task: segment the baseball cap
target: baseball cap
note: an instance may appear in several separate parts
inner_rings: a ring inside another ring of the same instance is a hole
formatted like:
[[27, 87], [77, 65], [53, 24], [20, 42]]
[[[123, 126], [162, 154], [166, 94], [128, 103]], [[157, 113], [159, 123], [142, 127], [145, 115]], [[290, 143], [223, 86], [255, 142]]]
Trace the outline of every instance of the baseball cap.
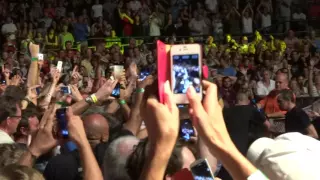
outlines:
[[261, 138], [255, 141], [250, 147], [247, 154], [247, 158], [270, 179], [277, 180], [295, 180], [304, 179], [313, 180], [320, 179], [320, 173], [318, 173], [318, 162], [320, 162], [320, 142], [313, 138], [308, 136], [303, 135], [299, 133], [288, 133], [281, 135], [274, 139], [266, 138]]

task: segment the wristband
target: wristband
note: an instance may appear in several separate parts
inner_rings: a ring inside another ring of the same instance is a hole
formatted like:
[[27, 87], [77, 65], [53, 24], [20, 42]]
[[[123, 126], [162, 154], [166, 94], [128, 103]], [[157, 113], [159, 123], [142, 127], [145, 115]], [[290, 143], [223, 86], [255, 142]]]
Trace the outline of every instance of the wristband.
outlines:
[[123, 105], [127, 103], [126, 102], [125, 100], [119, 100], [119, 104]]
[[145, 91], [145, 89], [143, 88], [139, 88], [135, 91], [138, 93], [144, 93]]
[[38, 58], [36, 57], [32, 57], [31, 60], [34, 61], [38, 61]]
[[56, 104], [61, 105], [63, 107], [67, 106], [68, 105], [64, 102], [63, 102], [60, 101], [56, 102]]
[[92, 98], [93, 103], [97, 103], [98, 101], [98, 100], [95, 94], [91, 94], [93, 95], [90, 95], [91, 100]]

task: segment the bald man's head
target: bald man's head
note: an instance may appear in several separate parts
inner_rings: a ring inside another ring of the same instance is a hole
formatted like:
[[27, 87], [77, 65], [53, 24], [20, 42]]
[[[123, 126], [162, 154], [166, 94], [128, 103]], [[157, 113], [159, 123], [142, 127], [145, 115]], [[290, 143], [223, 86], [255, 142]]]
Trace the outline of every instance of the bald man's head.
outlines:
[[237, 104], [242, 105], [248, 105], [249, 103], [249, 99], [247, 93], [240, 92], [238, 93], [236, 99], [237, 97]]
[[90, 144], [93, 148], [98, 144], [102, 142], [107, 142], [109, 138], [109, 126], [107, 121], [104, 116], [103, 116], [99, 114], [92, 114], [85, 116], [81, 119], [83, 119], [84, 126], [86, 133], [88, 139]]
[[288, 75], [284, 73], [278, 73], [276, 77], [276, 88], [277, 90], [288, 89]]

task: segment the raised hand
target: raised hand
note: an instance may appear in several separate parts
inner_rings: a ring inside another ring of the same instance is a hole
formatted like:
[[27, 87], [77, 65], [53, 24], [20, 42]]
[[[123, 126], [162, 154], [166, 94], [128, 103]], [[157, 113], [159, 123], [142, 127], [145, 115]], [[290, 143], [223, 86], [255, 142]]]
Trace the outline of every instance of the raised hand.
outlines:
[[138, 84], [139, 89], [140, 88], [144, 88], [149, 85], [151, 85], [154, 81], [154, 77], [151, 75], [147, 76], [143, 81], [139, 81]]
[[29, 50], [32, 58], [33, 57], [38, 57], [39, 51], [39, 47], [40, 49], [39, 45], [33, 44], [31, 41], [29, 45]]
[[145, 122], [148, 132], [148, 137], [152, 144], [165, 143], [175, 143], [177, 139], [178, 135], [179, 125], [180, 121], [179, 120], [179, 111], [174, 101], [172, 92], [170, 88], [169, 82], [167, 81], [164, 86], [165, 86], [164, 90], [165, 96], [165, 104], [160, 103], [156, 98], [156, 97], [151, 95], [147, 100], [145, 104], [141, 106], [141, 113]]
[[58, 145], [58, 141], [53, 134], [53, 129], [55, 113], [56, 109], [55, 105], [52, 105], [44, 114], [40, 122], [38, 131], [32, 138], [31, 145], [30, 143], [29, 149], [31, 153], [37, 157], [46, 153]]
[[73, 99], [77, 102], [82, 100], [83, 98], [81, 94], [76, 85], [71, 85], [69, 86], [71, 90], [71, 95]]
[[83, 122], [80, 117], [73, 114], [72, 109], [73, 108], [68, 108], [67, 111], [68, 128], [69, 134], [69, 138], [78, 145], [82, 145], [83, 143], [88, 141], [86, 135], [84, 128]]
[[52, 78], [54, 83], [58, 83], [59, 80], [61, 76], [61, 72], [57, 69], [56, 68], [52, 70], [51, 73]]
[[34, 86], [28, 87], [27, 96], [26, 98], [32, 101], [36, 100], [38, 97], [38, 95], [36, 91], [36, 88], [40, 87], [40, 85], [36, 85]]
[[188, 99], [190, 103], [190, 109], [189, 111], [192, 118], [193, 124], [197, 130], [198, 133], [201, 137], [208, 145], [213, 143], [215, 148], [220, 148], [232, 144], [232, 142], [226, 128], [222, 113], [222, 109], [218, 102], [217, 90], [217, 86], [207, 81], [203, 81], [203, 88], [206, 93], [203, 103], [201, 103], [201, 99], [196, 93], [193, 87], [189, 87], [187, 94]]
[[8, 79], [9, 79], [10, 75], [10, 72], [12, 72], [8, 69], [3, 66], [5, 65], [2, 65], [2, 72], [5, 78]]
[[116, 80], [112, 81], [114, 80], [108, 79], [110, 80], [106, 80], [106, 82], [101, 86], [100, 87], [96, 93], [95, 94], [97, 97], [99, 101], [103, 101], [108, 100], [108, 99], [117, 83], [119, 82]]

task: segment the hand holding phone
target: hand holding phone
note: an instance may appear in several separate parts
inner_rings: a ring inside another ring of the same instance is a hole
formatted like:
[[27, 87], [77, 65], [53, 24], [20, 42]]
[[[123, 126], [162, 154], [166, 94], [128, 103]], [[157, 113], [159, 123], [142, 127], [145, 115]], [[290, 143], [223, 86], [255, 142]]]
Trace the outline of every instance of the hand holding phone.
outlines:
[[60, 89], [60, 90], [63, 94], [67, 94], [65, 95], [71, 94], [71, 88], [68, 86], [62, 86]]
[[193, 86], [197, 93], [202, 99], [202, 88], [201, 84], [202, 72], [202, 63], [201, 48], [199, 44], [189, 44], [185, 45], [173, 45], [170, 52], [171, 66], [171, 87], [173, 87], [174, 98], [177, 104], [189, 104], [186, 94], [187, 91], [190, 86]]
[[56, 117], [58, 121], [58, 124], [61, 135], [65, 138], [68, 138], [69, 132], [67, 128], [67, 123], [68, 125], [67, 118], [67, 113], [66, 115], [67, 108], [61, 108], [56, 110]]

